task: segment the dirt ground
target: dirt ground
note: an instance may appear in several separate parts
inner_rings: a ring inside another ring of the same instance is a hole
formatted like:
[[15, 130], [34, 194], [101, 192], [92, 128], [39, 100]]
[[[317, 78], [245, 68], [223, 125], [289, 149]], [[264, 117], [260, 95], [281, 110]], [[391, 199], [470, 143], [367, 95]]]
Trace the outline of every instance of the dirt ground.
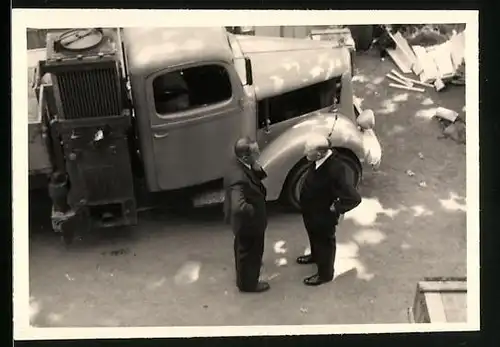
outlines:
[[373, 109], [376, 115], [376, 131], [383, 148], [382, 164], [378, 172], [365, 174], [361, 189], [363, 203], [345, 218], [338, 231], [339, 250], [336, 269], [356, 268], [326, 285], [311, 289], [302, 284], [302, 278], [314, 272], [313, 266], [299, 266], [294, 263], [295, 257], [304, 253], [307, 243], [300, 216], [284, 212], [277, 206], [273, 206], [267, 233], [263, 277], [270, 278], [271, 291], [257, 295], [239, 294], [234, 285], [232, 246], [232, 234], [222, 222], [219, 209], [202, 209], [191, 215], [173, 215], [165, 211], [142, 213], [138, 226], [124, 235], [104, 234], [99, 239], [66, 251], [50, 231], [47, 223], [33, 220], [30, 232], [30, 290], [32, 309], [32, 324], [38, 326], [159, 326], [402, 323], [408, 322], [407, 308], [412, 306], [417, 282], [427, 276], [466, 276], [466, 263], [465, 146], [448, 139], [440, 139], [441, 129], [431, 117], [435, 108], [441, 106], [461, 111], [465, 104], [464, 87], [454, 86], [440, 93], [428, 89], [425, 93], [411, 92], [389, 88], [384, 75], [395, 67], [389, 59], [382, 62], [375, 54], [367, 53], [356, 58], [355, 92], [362, 100], [362, 107]]

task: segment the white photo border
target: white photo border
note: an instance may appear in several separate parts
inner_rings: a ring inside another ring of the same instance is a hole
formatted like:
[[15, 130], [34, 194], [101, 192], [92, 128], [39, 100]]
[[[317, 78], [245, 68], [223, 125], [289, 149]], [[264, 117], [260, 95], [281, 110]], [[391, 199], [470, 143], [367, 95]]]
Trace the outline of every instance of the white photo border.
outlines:
[[[14, 339], [19, 340], [122, 338], [197, 337], [276, 335], [305, 335], [414, 332], [477, 331], [480, 325], [479, 294], [479, 90], [479, 32], [478, 11], [378, 11], [250, 10], [130, 10], [78, 9], [13, 9], [12, 14], [12, 170], [13, 176], [12, 200], [13, 218], [13, 261]], [[258, 26], [294, 25], [330, 25], [332, 21], [338, 24], [370, 24], [394, 22], [395, 17], [399, 23], [466, 23], [466, 90], [467, 128], [466, 132], [467, 196], [467, 270], [468, 288], [467, 303], [468, 323], [454, 324], [382, 324], [344, 325], [201, 327], [88, 328], [36, 328], [29, 325], [29, 300], [28, 191], [28, 150], [26, 86], [27, 74], [27, 49], [26, 28], [37, 28], [157, 26], [201, 26], [241, 25]]]

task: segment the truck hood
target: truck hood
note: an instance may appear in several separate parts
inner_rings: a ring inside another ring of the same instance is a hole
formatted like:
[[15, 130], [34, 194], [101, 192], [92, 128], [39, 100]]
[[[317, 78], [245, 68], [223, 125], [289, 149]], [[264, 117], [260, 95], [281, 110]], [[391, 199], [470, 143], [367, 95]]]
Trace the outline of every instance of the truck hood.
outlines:
[[259, 36], [241, 35], [235, 35], [237, 39], [241, 49], [244, 54], [272, 52], [288, 52], [293, 51], [314, 50], [324, 48], [333, 48], [334, 44], [327, 41], [319, 41], [307, 39], [288, 38]]
[[237, 36], [238, 43], [244, 56], [251, 59], [255, 92], [257, 100], [261, 100], [267, 98], [324, 81], [336, 76], [340, 76], [346, 71], [350, 70], [350, 54], [347, 48], [333, 48], [331, 43], [324, 41], [317, 41], [306, 39], [294, 39], [269, 37], [247, 36]]

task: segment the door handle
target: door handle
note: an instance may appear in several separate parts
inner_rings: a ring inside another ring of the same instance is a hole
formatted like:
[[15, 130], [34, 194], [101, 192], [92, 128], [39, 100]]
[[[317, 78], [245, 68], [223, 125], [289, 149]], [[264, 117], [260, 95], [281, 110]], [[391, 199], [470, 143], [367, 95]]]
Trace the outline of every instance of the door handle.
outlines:
[[271, 129], [270, 130], [271, 122], [269, 118], [268, 117], [265, 121], [265, 133], [268, 134], [270, 133]]
[[154, 138], [159, 139], [161, 139], [166, 137], [170, 134], [167, 132], [163, 133], [154, 133]]

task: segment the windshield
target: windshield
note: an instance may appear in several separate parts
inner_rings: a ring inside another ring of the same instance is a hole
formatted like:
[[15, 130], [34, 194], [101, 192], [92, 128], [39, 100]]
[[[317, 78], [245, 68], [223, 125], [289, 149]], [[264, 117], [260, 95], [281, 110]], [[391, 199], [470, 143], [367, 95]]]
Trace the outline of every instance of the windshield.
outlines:
[[248, 82], [246, 78], [246, 73], [245, 58], [238, 41], [236, 37], [232, 33], [227, 32], [227, 39], [229, 47], [230, 47], [234, 57], [233, 60], [234, 66], [241, 81], [242, 85], [246, 85]]

